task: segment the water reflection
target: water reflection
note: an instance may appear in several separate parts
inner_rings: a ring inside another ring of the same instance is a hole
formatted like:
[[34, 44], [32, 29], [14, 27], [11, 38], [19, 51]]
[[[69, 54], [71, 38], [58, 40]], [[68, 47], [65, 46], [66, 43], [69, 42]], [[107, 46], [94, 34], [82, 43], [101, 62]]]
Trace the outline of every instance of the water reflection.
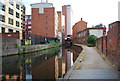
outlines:
[[[22, 81], [24, 79], [31, 81], [35, 79], [54, 79], [54, 80], [59, 78], [63, 78], [66, 73], [71, 67], [80, 53], [82, 49], [81, 47], [75, 47], [75, 46], [71, 48], [60, 47], [60, 48], [51, 49], [44, 51], [36, 53], [29, 54], [25, 55], [17, 56], [5, 57], [1, 60], [3, 60], [2, 68], [4, 69], [2, 69], [3, 77], [2, 75], [3, 80], [5, 79], [17, 79], [15, 80], [20, 79]], [[8, 81], [10, 80], [6, 80]]]

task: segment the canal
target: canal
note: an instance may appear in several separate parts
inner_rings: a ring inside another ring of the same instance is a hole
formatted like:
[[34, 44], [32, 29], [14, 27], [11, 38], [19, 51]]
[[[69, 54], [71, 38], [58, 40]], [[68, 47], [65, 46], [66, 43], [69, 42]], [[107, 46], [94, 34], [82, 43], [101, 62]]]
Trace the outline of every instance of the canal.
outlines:
[[21, 81], [23, 81], [23, 79], [27, 81], [27, 80], [32, 81], [35, 79], [42, 79], [40, 80], [48, 79], [53, 81], [57, 79], [62, 79], [67, 72], [72, 66], [82, 50], [82, 48], [81, 47], [73, 46], [69, 48], [63, 47], [54, 48], [38, 52], [34, 53], [33, 53], [22, 55], [13, 56], [5, 57], [2, 58], [2, 80], [4, 81], [6, 79], [15, 79], [19, 81], [21, 78]]

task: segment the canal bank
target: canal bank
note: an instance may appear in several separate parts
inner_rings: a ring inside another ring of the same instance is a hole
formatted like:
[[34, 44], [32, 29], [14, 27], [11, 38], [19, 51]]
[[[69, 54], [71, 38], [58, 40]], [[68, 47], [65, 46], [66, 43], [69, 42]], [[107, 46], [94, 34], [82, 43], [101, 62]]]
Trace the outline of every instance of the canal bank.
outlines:
[[114, 79], [117, 80], [118, 80], [118, 71], [115, 69], [117, 68], [115, 68], [103, 59], [99, 53], [92, 47], [88, 47], [83, 45], [76, 45], [78, 46], [82, 46], [83, 50], [82, 51], [79, 55], [77, 59], [71, 69], [68, 71], [64, 77], [64, 80], [68, 79], [72, 80], [70, 79], [89, 79], [87, 80], [91, 79], [95, 79], [97, 80], [102, 79], [100, 80], [104, 81], [104, 79], [109, 80], [110, 80], [110, 81]]
[[24, 54], [31, 53], [45, 50], [52, 48], [55, 48], [60, 46], [58, 45], [45, 45], [41, 44], [39, 45], [32, 45], [22, 46], [17, 48], [5, 49], [0, 49], [1, 52], [2, 50], [2, 54], [0, 56], [5, 57], [6, 56], [10, 56]]

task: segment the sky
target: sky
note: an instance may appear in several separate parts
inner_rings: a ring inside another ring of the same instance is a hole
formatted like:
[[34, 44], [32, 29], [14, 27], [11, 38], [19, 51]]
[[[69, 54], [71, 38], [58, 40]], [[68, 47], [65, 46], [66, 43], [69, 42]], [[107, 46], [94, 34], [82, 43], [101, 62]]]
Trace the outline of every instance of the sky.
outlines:
[[[56, 11], [60, 11], [62, 10], [62, 6], [65, 5], [70, 4], [72, 7], [72, 24], [73, 26], [76, 22], [80, 21], [80, 20], [82, 17], [84, 21], [88, 22], [88, 27], [92, 27], [92, 25], [94, 26], [99, 24], [101, 23], [107, 26], [108, 28], [108, 24], [109, 24], [115, 21], [118, 21], [118, 3], [120, 0], [48, 0], [49, 3], [53, 3], [54, 8], [55, 6]], [[26, 7], [26, 14], [30, 15], [31, 13], [31, 8], [30, 4], [36, 3], [40, 3], [42, 1], [40, 0], [21, 0], [25, 3]]]

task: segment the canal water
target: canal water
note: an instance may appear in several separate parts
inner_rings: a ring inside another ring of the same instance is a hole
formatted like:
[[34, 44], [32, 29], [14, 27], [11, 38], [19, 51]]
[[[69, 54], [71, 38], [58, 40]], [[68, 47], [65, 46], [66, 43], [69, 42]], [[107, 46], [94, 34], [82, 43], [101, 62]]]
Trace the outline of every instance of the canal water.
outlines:
[[4, 57], [2, 59], [2, 80], [4, 81], [6, 79], [15, 79], [19, 81], [21, 78], [21, 81], [23, 80], [23, 79], [27, 81], [27, 80], [32, 81], [35, 79], [44, 80], [44, 79], [48, 79], [53, 81], [53, 78], [55, 81], [55, 79], [59, 80], [57, 79], [62, 79], [67, 72], [72, 66], [82, 50], [82, 48], [80, 47], [74, 46], [69, 48], [63, 47], [61, 47], [49, 49], [47, 50], [34, 53], [26, 54], [24, 55]]

